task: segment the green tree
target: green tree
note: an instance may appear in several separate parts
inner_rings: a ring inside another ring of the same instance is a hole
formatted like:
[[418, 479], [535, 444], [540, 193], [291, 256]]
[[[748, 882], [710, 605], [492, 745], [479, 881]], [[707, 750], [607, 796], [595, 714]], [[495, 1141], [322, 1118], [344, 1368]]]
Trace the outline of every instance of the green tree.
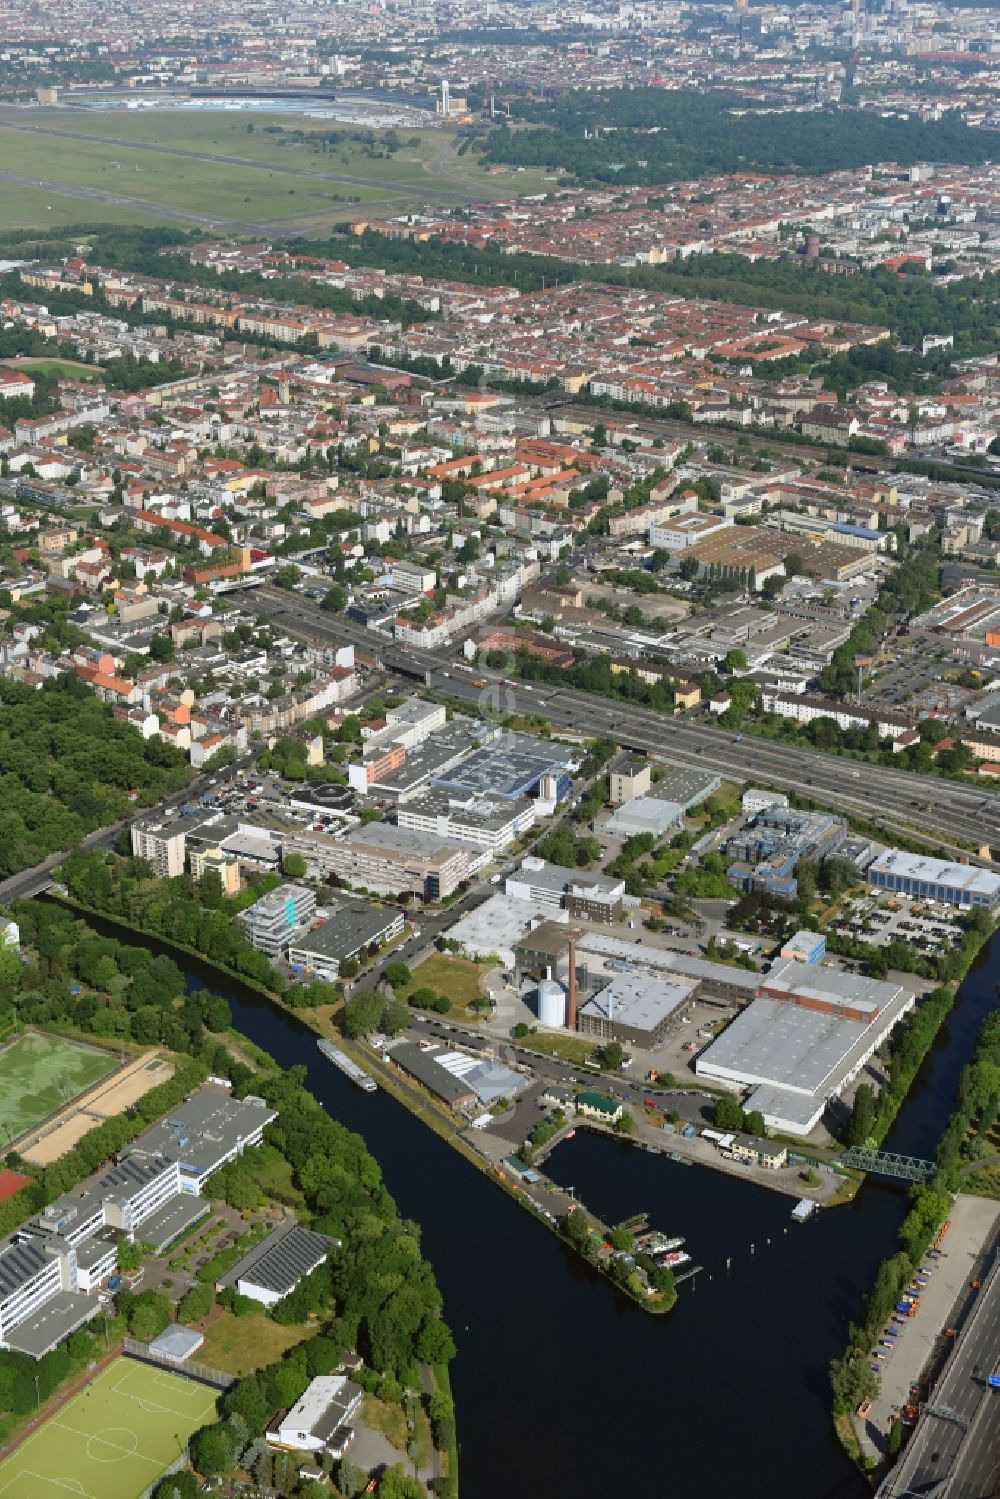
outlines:
[[357, 1038], [370, 1033], [378, 1028], [385, 1005], [383, 997], [375, 991], [359, 990], [352, 995], [345, 1005], [345, 1026], [349, 1036]]
[[873, 1087], [867, 1083], [861, 1083], [855, 1093], [847, 1133], [847, 1142], [850, 1147], [865, 1146], [872, 1136], [875, 1119], [875, 1097]]
[[301, 879], [305, 877], [307, 868], [306, 861], [302, 855], [294, 852], [290, 852], [283, 855], [282, 860], [283, 871], [292, 879]]
[[210, 1314], [215, 1302], [213, 1287], [207, 1284], [196, 1284], [189, 1289], [180, 1302], [177, 1311], [177, 1318], [179, 1322], [186, 1324], [204, 1320]]
[[743, 1111], [738, 1101], [730, 1096], [726, 1095], [718, 1098], [715, 1102], [713, 1113], [713, 1122], [716, 1128], [726, 1132], [741, 1131], [744, 1126], [744, 1118]]

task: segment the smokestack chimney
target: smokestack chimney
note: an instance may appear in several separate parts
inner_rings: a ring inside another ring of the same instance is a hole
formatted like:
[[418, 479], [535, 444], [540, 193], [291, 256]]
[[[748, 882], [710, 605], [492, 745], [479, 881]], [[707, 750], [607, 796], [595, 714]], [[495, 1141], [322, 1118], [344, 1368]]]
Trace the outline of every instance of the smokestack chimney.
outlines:
[[577, 989], [575, 940], [570, 938], [568, 948], [568, 958], [569, 968], [567, 998], [566, 1025], [570, 1031], [575, 1032], [577, 1027]]

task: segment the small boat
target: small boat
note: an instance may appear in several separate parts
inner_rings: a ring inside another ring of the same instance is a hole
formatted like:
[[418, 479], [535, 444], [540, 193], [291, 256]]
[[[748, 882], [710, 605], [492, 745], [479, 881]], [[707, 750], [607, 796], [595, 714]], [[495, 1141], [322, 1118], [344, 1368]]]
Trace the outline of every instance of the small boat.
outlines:
[[372, 1093], [378, 1091], [375, 1080], [342, 1051], [324, 1038], [317, 1040], [317, 1046], [321, 1054], [364, 1091]]

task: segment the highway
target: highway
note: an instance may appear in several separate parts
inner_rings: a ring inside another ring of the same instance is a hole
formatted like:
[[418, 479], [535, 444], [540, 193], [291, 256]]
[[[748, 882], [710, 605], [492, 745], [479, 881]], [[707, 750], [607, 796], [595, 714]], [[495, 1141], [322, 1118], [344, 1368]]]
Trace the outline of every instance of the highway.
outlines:
[[994, 1253], [993, 1264], [968, 1323], [962, 1331], [943, 1374], [932, 1391], [900, 1462], [878, 1492], [883, 1499], [915, 1499], [915, 1495], [936, 1499], [994, 1499], [1000, 1479], [1000, 1390], [991, 1389], [986, 1382], [998, 1365], [997, 1338], [1000, 1315], [1000, 1261]]
[[645, 708], [549, 684], [508, 681], [483, 670], [488, 686], [477, 690], [470, 675], [455, 668], [456, 650], [441, 652], [410, 650], [342, 615], [333, 615], [297, 595], [265, 585], [241, 599], [244, 608], [268, 615], [283, 626], [333, 646], [351, 643], [380, 659], [386, 668], [420, 678], [429, 672], [428, 685], [494, 719], [508, 712], [537, 713], [553, 724], [609, 738], [626, 748], [669, 755], [679, 763], [709, 769], [742, 781], [760, 781], [813, 798], [827, 806], [876, 822], [890, 830], [922, 833], [956, 856], [968, 853], [961, 843], [1000, 850], [1000, 797], [990, 789], [853, 761], [797, 745], [745, 735], [740, 739], [714, 724], [684, 716], [669, 718]]

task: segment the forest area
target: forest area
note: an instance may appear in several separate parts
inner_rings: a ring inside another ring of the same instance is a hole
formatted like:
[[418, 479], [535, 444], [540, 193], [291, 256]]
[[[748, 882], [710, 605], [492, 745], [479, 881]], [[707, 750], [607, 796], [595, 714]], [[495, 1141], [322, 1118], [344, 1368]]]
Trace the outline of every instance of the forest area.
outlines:
[[933, 124], [844, 110], [763, 113], [737, 94], [651, 88], [569, 92], [553, 103], [520, 104], [517, 116], [535, 128], [511, 129], [504, 124], [490, 135], [485, 152], [489, 161], [527, 167], [563, 168], [582, 182], [656, 183], [731, 171], [822, 174], [884, 160], [907, 164], [928, 160], [974, 165], [1000, 160], [1000, 132], [969, 128], [956, 112]]

